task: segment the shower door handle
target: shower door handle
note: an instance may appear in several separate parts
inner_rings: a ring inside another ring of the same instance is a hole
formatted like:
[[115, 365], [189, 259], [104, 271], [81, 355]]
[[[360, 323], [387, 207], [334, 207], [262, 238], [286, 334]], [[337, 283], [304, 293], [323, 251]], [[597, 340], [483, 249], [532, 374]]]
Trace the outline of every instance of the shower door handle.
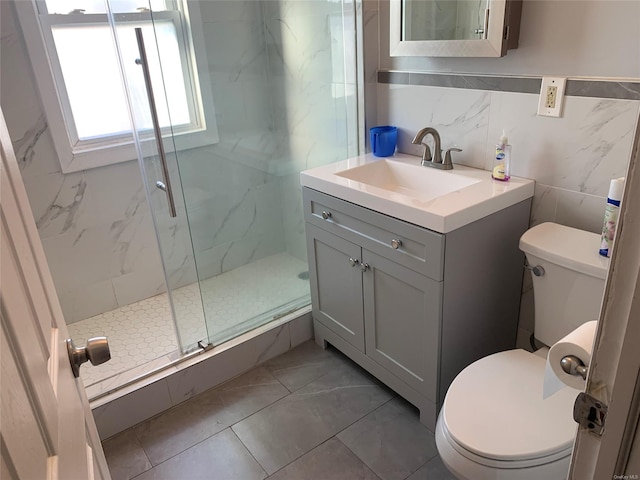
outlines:
[[161, 162], [162, 178], [162, 182], [157, 182], [162, 184], [165, 188], [161, 188], [166, 194], [168, 202], [170, 217], [177, 217], [176, 209], [169, 175], [165, 151], [162, 140], [161, 130], [157, 113], [155, 98], [153, 92], [151, 78], [147, 60], [146, 50], [142, 33], [142, 28], [138, 27], [135, 30], [140, 56], [135, 62], [142, 66], [145, 85], [147, 93], [155, 138], [157, 143], [158, 153]]

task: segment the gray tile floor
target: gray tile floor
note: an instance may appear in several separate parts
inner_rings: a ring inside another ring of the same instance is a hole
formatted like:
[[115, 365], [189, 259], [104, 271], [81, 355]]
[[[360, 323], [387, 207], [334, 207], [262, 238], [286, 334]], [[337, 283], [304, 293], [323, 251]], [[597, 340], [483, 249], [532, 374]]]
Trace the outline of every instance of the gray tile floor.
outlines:
[[166, 480], [196, 479], [237, 480], [269, 479], [274, 480], [379, 480], [445, 480], [453, 479], [438, 457], [433, 434], [419, 423], [418, 411], [336, 350], [322, 350], [312, 342], [308, 342], [218, 387], [201, 394], [149, 420], [107, 440], [103, 444], [113, 479]]

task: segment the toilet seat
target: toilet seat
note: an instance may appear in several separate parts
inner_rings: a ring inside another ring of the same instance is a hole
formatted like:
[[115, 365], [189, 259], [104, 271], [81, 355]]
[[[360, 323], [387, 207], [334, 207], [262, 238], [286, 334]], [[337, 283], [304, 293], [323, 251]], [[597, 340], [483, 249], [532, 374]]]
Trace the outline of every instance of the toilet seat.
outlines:
[[447, 393], [440, 415], [441, 430], [448, 443], [460, 454], [472, 461], [488, 467], [505, 469], [526, 468], [552, 462], [570, 455], [577, 426], [572, 419], [573, 404], [579, 391], [568, 387], [564, 388], [547, 399], [542, 399], [545, 359], [523, 350], [510, 350], [485, 357], [466, 367], [453, 381]]

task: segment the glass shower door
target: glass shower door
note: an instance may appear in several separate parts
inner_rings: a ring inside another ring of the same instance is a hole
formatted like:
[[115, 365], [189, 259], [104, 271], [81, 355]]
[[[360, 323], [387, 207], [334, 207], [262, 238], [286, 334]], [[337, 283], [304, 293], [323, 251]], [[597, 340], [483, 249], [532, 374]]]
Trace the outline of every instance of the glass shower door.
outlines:
[[[132, 103], [143, 107], [134, 109], [141, 147], [148, 148], [144, 163], [165, 262], [169, 262], [169, 281], [175, 233], [188, 237], [189, 256], [177, 256], [187, 263], [176, 262], [180, 272], [188, 273], [188, 282], [178, 275], [178, 286], [189, 283], [201, 296], [209, 341], [216, 345], [310, 304], [310, 297], [299, 171], [353, 156], [358, 153], [357, 96], [355, 73], [355, 2], [350, 0], [282, 1], [227, 1], [155, 0], [138, 8], [137, 15], [112, 13]], [[140, 27], [149, 58], [148, 62], [169, 171], [163, 178], [162, 163], [151, 145], [153, 126], [145, 91], [131, 83], [141, 76], [137, 48], [134, 44], [135, 28]], [[169, 194], [154, 185], [170, 180], [177, 214], [173, 219], [168, 212]], [[135, 15], [146, 20], [131, 21]]]
[[[157, 0], [113, 0], [107, 3], [108, 14], [125, 82], [137, 153], [153, 217], [155, 230], [163, 265], [163, 270], [180, 349], [184, 353], [197, 349], [200, 342], [208, 343], [208, 339], [191, 237], [173, 139], [174, 129], [186, 128], [194, 117], [191, 80], [181, 50], [180, 12], [170, 9], [174, 2]], [[172, 73], [164, 74], [161, 63]], [[151, 13], [152, 6], [158, 12]]]

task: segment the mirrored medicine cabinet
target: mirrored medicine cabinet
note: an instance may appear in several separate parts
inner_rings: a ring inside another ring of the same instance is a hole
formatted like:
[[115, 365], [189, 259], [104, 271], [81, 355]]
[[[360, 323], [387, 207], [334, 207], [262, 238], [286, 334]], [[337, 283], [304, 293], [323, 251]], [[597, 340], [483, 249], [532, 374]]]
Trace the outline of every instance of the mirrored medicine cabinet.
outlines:
[[471, 57], [500, 57], [506, 55], [507, 50], [517, 48], [519, 35], [522, 6], [522, 0], [390, 0], [390, 56]]

